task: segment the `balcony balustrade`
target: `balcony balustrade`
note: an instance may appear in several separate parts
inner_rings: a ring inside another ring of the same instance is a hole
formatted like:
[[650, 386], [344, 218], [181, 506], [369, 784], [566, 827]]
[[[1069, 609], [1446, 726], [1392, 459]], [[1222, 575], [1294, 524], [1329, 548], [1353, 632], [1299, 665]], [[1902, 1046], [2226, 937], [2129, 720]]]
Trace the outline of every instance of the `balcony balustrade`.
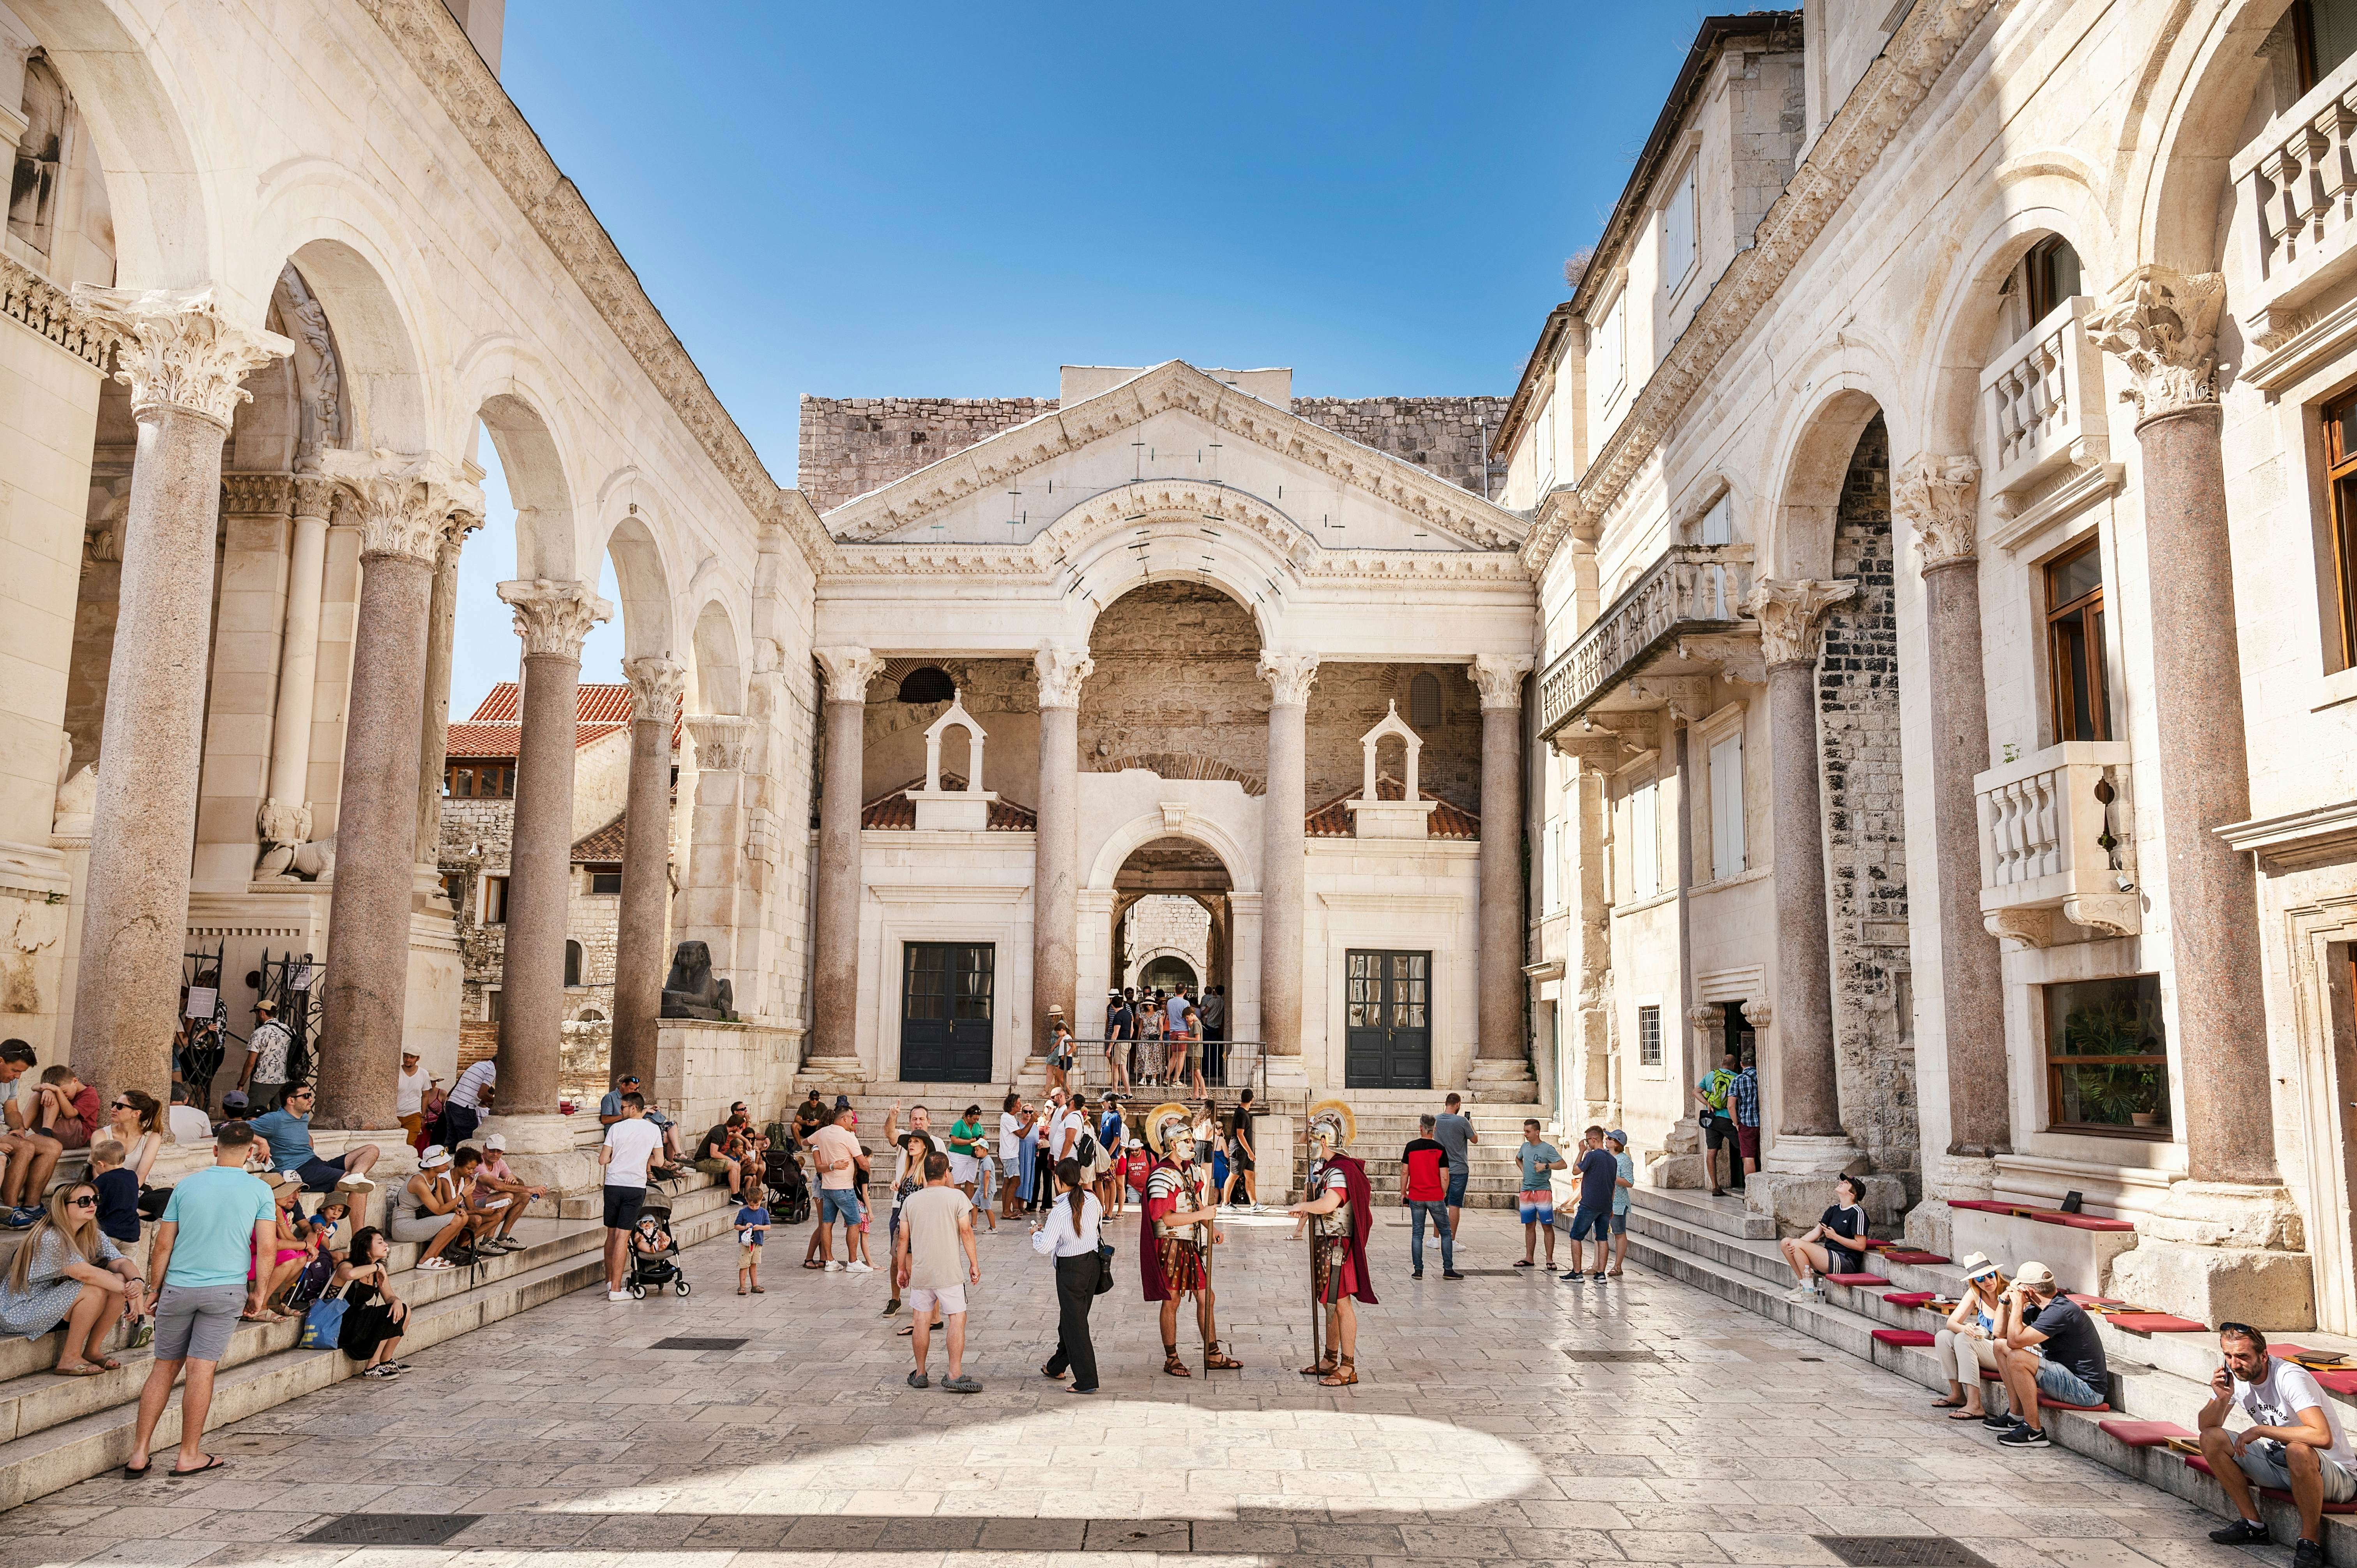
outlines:
[[2053, 914], [2108, 936], [2134, 935], [2140, 928], [2141, 897], [2136, 889], [2129, 831], [2129, 747], [2123, 742], [2062, 743], [1981, 774], [1974, 780], [1980, 819], [1984, 919], [1992, 933], [2023, 946], [2049, 946]]
[[1752, 586], [1749, 545], [1672, 546], [1546, 669], [1540, 682], [1540, 734], [1549, 736], [1583, 713], [1624, 679], [1641, 672], [1661, 650], [1684, 636], [1731, 630], [1742, 618], [1738, 607]]

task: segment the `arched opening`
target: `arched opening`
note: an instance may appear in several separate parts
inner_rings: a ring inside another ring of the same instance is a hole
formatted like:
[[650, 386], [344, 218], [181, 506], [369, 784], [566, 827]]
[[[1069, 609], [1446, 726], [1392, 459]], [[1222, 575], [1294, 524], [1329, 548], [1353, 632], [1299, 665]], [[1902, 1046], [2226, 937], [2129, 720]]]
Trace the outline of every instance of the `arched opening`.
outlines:
[[565, 945], [564, 984], [569, 989], [583, 985], [584, 948], [579, 941], [568, 939]]
[[[1151, 840], [1129, 853], [1115, 875], [1111, 938], [1115, 987], [1135, 992], [1140, 1008], [1153, 1003], [1168, 1010], [1173, 998], [1193, 1004], [1205, 1028], [1200, 1066], [1207, 1084], [1225, 1081], [1228, 995], [1234, 921], [1229, 897], [1235, 881], [1218, 852], [1196, 839], [1167, 836]], [[1184, 1063], [1163, 1057], [1149, 1042], [1141, 1045], [1133, 1076], [1139, 1081], [1175, 1079]]]
[[900, 679], [897, 700], [905, 704], [926, 704], [950, 702], [954, 694], [954, 684], [949, 675], [937, 666], [927, 665], [910, 671]]
[[1095, 669], [1082, 689], [1078, 727], [1083, 766], [1092, 772], [1152, 771], [1166, 779], [1230, 779], [1255, 795], [1265, 787], [1269, 693], [1255, 669], [1263, 642], [1250, 611], [1215, 586], [1182, 579], [1146, 582], [1107, 606], [1091, 628], [1089, 649]]
[[1159, 996], [1193, 994], [1199, 991], [1200, 983], [1195, 968], [1185, 958], [1176, 954], [1163, 953], [1151, 958], [1137, 973], [1136, 983], [1140, 991]]

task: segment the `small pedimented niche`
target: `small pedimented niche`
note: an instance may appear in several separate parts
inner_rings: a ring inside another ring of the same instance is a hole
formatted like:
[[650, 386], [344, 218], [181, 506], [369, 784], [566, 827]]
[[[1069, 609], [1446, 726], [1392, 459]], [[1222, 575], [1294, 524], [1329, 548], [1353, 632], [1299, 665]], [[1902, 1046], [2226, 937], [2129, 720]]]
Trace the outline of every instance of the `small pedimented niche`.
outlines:
[[[984, 750], [986, 734], [963, 705], [962, 693], [952, 689], [950, 706], [926, 728], [926, 772], [924, 787], [905, 791], [914, 806], [916, 830], [985, 832], [988, 826], [988, 809], [997, 795], [984, 789]], [[966, 789], [944, 790], [942, 787], [942, 736], [952, 727], [963, 730], [969, 746]]]
[[[1439, 801], [1421, 798], [1417, 782], [1422, 739], [1399, 714], [1395, 699], [1389, 705], [1386, 716], [1362, 736], [1363, 771], [1361, 797], [1343, 802], [1352, 817], [1354, 835], [1359, 838], [1423, 839], [1428, 836], [1429, 820]], [[1403, 744], [1403, 800], [1390, 800], [1381, 799], [1379, 749], [1383, 740], [1396, 736]]]

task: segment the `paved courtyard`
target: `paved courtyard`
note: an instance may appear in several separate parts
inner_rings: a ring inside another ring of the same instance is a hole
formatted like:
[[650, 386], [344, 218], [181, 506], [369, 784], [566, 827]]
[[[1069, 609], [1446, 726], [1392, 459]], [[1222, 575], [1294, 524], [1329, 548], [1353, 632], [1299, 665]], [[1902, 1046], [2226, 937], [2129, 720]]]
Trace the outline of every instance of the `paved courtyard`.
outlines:
[[[906, 1389], [906, 1344], [881, 1316], [882, 1281], [799, 1270], [802, 1230], [778, 1231], [766, 1296], [735, 1296], [733, 1238], [686, 1254], [694, 1295], [617, 1305], [586, 1292], [416, 1356], [414, 1369], [390, 1384], [349, 1380], [212, 1436], [233, 1466], [206, 1481], [94, 1479], [0, 1517], [0, 1568], [88, 1563], [576, 1568], [975, 1568], [1001, 1564], [1296, 1563], [1334, 1568], [1537, 1561], [1836, 1564], [1816, 1535], [1950, 1535], [1998, 1568], [2246, 1568], [2289, 1553], [2212, 1546], [2209, 1516], [2062, 1451], [2000, 1453], [1978, 1426], [1950, 1425], [1920, 1388], [1641, 1269], [1600, 1288], [1512, 1269], [1519, 1235], [1503, 1215], [1469, 1215], [1463, 1283], [1407, 1279], [1407, 1232], [1393, 1210], [1378, 1217], [1377, 1307], [1362, 1309], [1358, 1389], [1323, 1391], [1296, 1372], [1308, 1357], [1304, 1253], [1276, 1219], [1234, 1220], [1217, 1265], [1225, 1322], [1247, 1370], [1182, 1381], [1165, 1377], [1123, 1223], [1119, 1283], [1095, 1314], [1104, 1391], [1080, 1399], [1037, 1374], [1053, 1341], [1049, 1272], [1016, 1226], [985, 1236], [968, 1367], [986, 1386], [979, 1396]], [[356, 1511], [425, 1525], [448, 1539], [432, 1545], [321, 1544], [302, 1538]], [[651, 1349], [671, 1336], [744, 1340], [737, 1349]], [[1584, 1360], [1597, 1351], [1647, 1352], [1650, 1360]]]

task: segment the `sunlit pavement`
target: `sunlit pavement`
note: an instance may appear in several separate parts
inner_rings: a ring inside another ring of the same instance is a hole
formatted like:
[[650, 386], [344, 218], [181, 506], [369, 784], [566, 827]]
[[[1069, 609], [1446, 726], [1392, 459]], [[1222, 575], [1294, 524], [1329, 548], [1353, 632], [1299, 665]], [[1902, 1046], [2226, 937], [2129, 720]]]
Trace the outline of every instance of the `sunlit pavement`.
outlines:
[[[982, 1568], [983, 1564], [1439, 1563], [1511, 1561], [1837, 1564], [1817, 1536], [1952, 1536], [1997, 1568], [2134, 1568], [2288, 1558], [2211, 1545], [2212, 1518], [2063, 1451], [2000, 1452], [1979, 1425], [1950, 1424], [1921, 1389], [1639, 1267], [1601, 1286], [1513, 1268], [1521, 1233], [1502, 1213], [1468, 1214], [1463, 1282], [1443, 1282], [1431, 1240], [1425, 1280], [1410, 1281], [1404, 1213], [1377, 1216], [1374, 1306], [1361, 1308], [1358, 1388], [1328, 1391], [1297, 1371], [1310, 1357], [1306, 1251], [1277, 1217], [1234, 1219], [1215, 1264], [1222, 1331], [1247, 1369], [1203, 1376], [1191, 1316], [1179, 1333], [1194, 1378], [1164, 1376], [1154, 1312], [1138, 1298], [1135, 1212], [1119, 1224], [1118, 1283], [1094, 1311], [1103, 1391], [1080, 1398], [1039, 1375], [1055, 1336], [1050, 1272], [1018, 1225], [983, 1234], [967, 1363], [983, 1393], [945, 1393], [938, 1338], [929, 1391], [907, 1388], [908, 1344], [883, 1316], [884, 1280], [800, 1269], [805, 1228], [775, 1231], [764, 1296], [737, 1297], [733, 1236], [685, 1254], [695, 1294], [619, 1305], [585, 1292], [425, 1352], [392, 1382], [346, 1381], [212, 1435], [231, 1467], [202, 1481], [94, 1479], [0, 1517], [0, 1568], [78, 1563], [311, 1564], [694, 1564], [700, 1568]], [[337, 1529], [434, 1544], [333, 1544], [303, 1538]], [[744, 1340], [736, 1349], [653, 1349], [667, 1337]], [[1584, 1360], [1593, 1351], [1648, 1352], [1652, 1359]]]

